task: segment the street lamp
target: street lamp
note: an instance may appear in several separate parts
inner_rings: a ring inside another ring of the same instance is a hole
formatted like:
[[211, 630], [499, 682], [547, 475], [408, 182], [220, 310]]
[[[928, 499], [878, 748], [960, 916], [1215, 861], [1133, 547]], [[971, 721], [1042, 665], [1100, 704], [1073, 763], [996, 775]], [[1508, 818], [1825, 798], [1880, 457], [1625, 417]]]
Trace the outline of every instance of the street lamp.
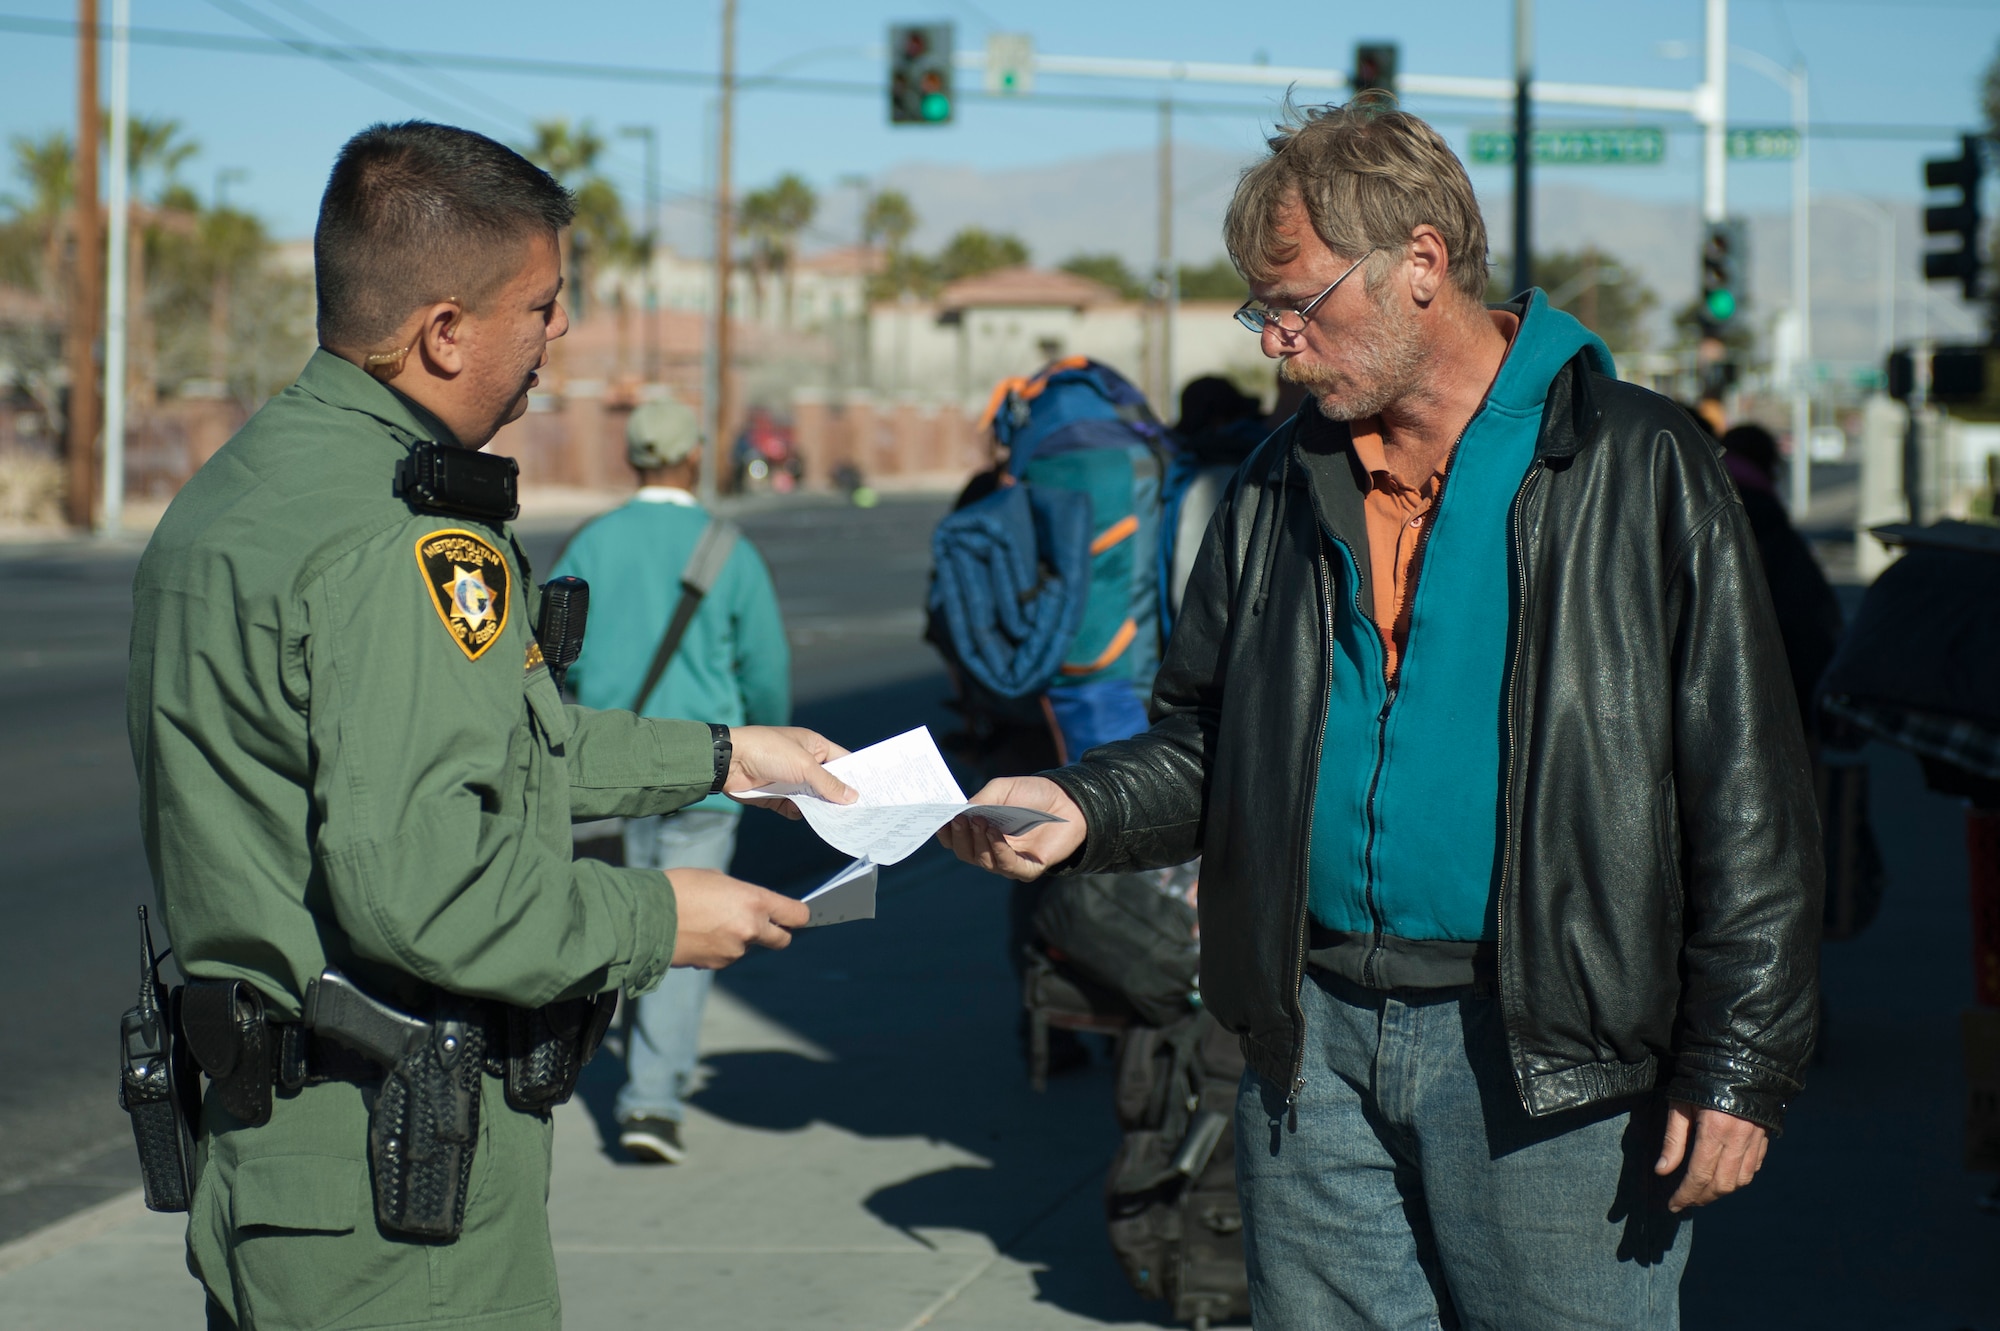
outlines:
[[1881, 249], [1878, 259], [1878, 339], [1881, 357], [1886, 357], [1893, 348], [1895, 307], [1897, 284], [1895, 249], [1897, 229], [1896, 214], [1890, 207], [1876, 203], [1867, 203], [1837, 195], [1829, 195], [1821, 204], [1844, 209], [1876, 226]]
[[645, 146], [645, 178], [646, 220], [643, 232], [645, 263], [644, 379], [649, 384], [657, 384], [664, 378], [660, 355], [657, 240], [659, 219], [658, 170], [658, 134], [654, 125], [622, 126], [618, 132], [620, 137], [643, 139]]
[[1809, 106], [1807, 69], [1801, 61], [1788, 68], [1756, 51], [1731, 46], [1731, 58], [1785, 88], [1790, 96], [1793, 128], [1798, 142], [1792, 170], [1792, 290], [1794, 313], [1798, 326], [1796, 363], [1791, 387], [1793, 452], [1790, 480], [1790, 506], [1795, 519], [1802, 519], [1810, 502], [1811, 360], [1812, 348], [1810, 282]]

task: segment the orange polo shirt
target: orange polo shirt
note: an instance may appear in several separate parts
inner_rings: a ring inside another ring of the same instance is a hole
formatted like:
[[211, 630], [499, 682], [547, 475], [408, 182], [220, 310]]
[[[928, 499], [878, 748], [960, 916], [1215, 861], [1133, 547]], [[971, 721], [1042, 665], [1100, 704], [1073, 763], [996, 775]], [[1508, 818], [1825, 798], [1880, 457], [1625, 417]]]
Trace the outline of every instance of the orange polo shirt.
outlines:
[[[1385, 679], [1393, 682], [1409, 633], [1411, 604], [1419, 571], [1418, 558], [1426, 531], [1434, 521], [1451, 459], [1413, 486], [1391, 473], [1386, 459], [1379, 417], [1356, 419], [1350, 426], [1355, 455], [1371, 478], [1363, 501], [1369, 551], [1372, 616], [1381, 636], [1385, 653]], [[1510, 344], [1519, 326], [1519, 317], [1504, 311], [1489, 311], [1497, 328]]]

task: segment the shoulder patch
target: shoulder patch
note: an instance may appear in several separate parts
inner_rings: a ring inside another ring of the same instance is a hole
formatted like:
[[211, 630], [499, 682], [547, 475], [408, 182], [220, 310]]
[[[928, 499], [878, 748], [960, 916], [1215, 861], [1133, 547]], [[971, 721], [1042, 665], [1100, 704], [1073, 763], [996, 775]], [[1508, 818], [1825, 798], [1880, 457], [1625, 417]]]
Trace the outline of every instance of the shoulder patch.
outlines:
[[510, 606], [510, 569], [501, 553], [485, 539], [464, 529], [449, 529], [424, 535], [415, 544], [415, 555], [430, 601], [450, 636], [470, 660], [477, 660], [504, 631]]

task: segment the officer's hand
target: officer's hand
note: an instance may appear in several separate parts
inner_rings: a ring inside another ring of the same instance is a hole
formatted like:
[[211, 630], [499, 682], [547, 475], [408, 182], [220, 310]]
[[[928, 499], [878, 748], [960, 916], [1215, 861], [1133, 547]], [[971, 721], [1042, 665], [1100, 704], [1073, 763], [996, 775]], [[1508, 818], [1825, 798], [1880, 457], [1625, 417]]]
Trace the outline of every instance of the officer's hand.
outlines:
[[677, 926], [672, 965], [717, 970], [741, 958], [752, 944], [774, 949], [784, 949], [792, 939], [789, 930], [805, 925], [811, 909], [800, 901], [709, 869], [673, 869], [667, 875], [676, 900]]
[[[823, 763], [846, 755], [848, 751], [810, 730], [797, 727], [744, 726], [731, 728], [732, 763], [723, 791], [737, 798], [737, 793], [770, 787], [808, 790], [832, 803], [848, 804], [857, 798], [856, 792], [823, 768]], [[788, 799], [738, 799], [742, 802], [773, 810], [796, 820], [800, 815]]]
[[1068, 821], [1040, 825], [1009, 838], [975, 813], [962, 814], [939, 831], [938, 840], [965, 862], [1019, 881], [1033, 881], [1050, 867], [1069, 858], [1083, 845], [1088, 831], [1082, 811], [1058, 785], [1043, 777], [1017, 777], [992, 780], [972, 798], [971, 803], [1019, 806], [1049, 813]]
[[1669, 1202], [1671, 1212], [1706, 1205], [1749, 1184], [1764, 1161], [1769, 1141], [1768, 1131], [1759, 1125], [1712, 1108], [1701, 1108], [1679, 1101], [1670, 1101], [1662, 1152], [1654, 1168], [1659, 1175], [1670, 1175], [1686, 1160], [1688, 1170]]

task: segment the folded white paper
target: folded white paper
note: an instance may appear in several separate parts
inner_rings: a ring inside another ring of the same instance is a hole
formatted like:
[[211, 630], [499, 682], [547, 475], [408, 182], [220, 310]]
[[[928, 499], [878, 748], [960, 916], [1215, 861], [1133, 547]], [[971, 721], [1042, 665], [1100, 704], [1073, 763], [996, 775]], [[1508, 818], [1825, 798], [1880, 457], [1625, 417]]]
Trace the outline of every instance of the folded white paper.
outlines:
[[789, 798], [821, 839], [845, 854], [880, 865], [896, 864], [913, 853], [940, 828], [961, 814], [971, 813], [995, 825], [1008, 836], [1060, 818], [1038, 811], [1012, 806], [970, 804], [957, 785], [928, 730], [921, 727], [825, 764], [827, 769], [857, 791], [859, 798], [853, 805], [836, 805], [801, 789], [764, 788], [747, 793], [747, 797]]
[[802, 899], [812, 910], [804, 928], [875, 918], [875, 902], [878, 879], [877, 866], [865, 860], [856, 860]]

